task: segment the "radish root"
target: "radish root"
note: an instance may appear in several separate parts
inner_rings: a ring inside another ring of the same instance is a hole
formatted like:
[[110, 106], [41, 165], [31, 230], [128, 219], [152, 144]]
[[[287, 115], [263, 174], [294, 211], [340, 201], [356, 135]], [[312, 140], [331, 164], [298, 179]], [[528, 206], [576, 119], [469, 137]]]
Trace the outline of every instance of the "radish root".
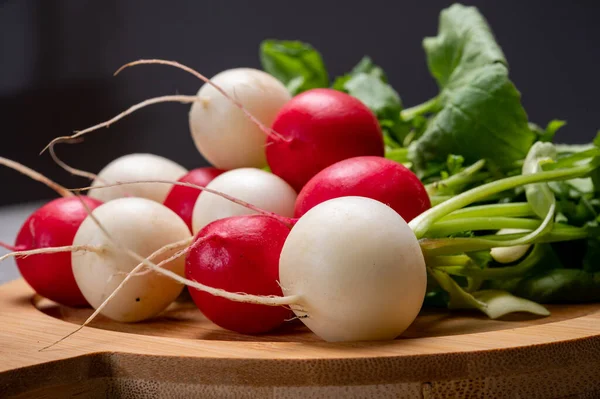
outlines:
[[263, 210], [249, 203], [226, 194], [203, 186], [197, 185], [187, 182], [180, 182], [165, 180], [138, 180], [140, 181], [128, 182], [120, 182], [104, 185], [71, 189], [71, 191], [77, 193], [87, 191], [91, 189], [96, 189], [135, 184], [144, 184], [148, 183], [165, 184], [169, 184], [188, 187], [207, 192], [221, 197], [232, 202], [263, 215], [271, 217], [279, 221], [291, 229], [295, 223], [296, 219], [289, 218], [275, 214], [275, 213]]
[[128, 63], [120, 67], [114, 74], [115, 76], [125, 69], [133, 66], [142, 65], [155, 64], [168, 65], [185, 71], [193, 75], [207, 84], [213, 87], [226, 98], [234, 104], [238, 108], [268, 136], [272, 135], [281, 140], [288, 141], [289, 140], [270, 128], [266, 126], [246, 109], [241, 103], [219, 86], [217, 85], [204, 75], [189, 67], [178, 62], [158, 59], [142, 59]]
[[[130, 279], [139, 275], [138, 271], [144, 267], [145, 263], [139, 263], [130, 273], [126, 273], [127, 275], [123, 280], [113, 291], [92, 314], [86, 321], [69, 335], [71, 335], [79, 331], [94, 320]], [[153, 253], [147, 258], [148, 260], [153, 259], [169, 251], [189, 245], [193, 239], [192, 237], [164, 246]], [[161, 267], [170, 262], [178, 258], [183, 251], [179, 251], [176, 255], [164, 260], [157, 264], [157, 267]]]
[[[117, 291], [140, 269], [144, 266], [158, 273], [166, 276], [180, 283], [215, 296], [220, 297], [239, 302], [271, 306], [289, 306], [299, 304], [301, 298], [299, 295], [281, 296], [272, 295], [266, 296], [253, 295], [244, 293], [234, 293], [221, 289], [208, 286], [192, 280], [187, 279], [170, 270], [164, 269], [161, 266], [184, 254], [197, 243], [192, 244], [192, 246], [177, 253], [171, 257], [157, 264], [115, 241], [110, 234], [104, 227], [92, 212], [88, 205], [82, 200], [80, 195], [76, 194], [91, 219], [102, 232], [111, 244], [140, 263], [129, 274], [98, 309], [100, 309], [104, 306], [115, 296]], [[101, 310], [96, 310], [84, 323], [75, 330], [56, 341], [40, 349], [39, 352], [48, 349], [65, 340], [79, 331], [99, 314]], [[180, 240], [179, 244], [184, 245]], [[169, 244], [174, 245], [179, 243]]]
[[[55, 153], [54, 144], [51, 144], [48, 149], [51, 156], [55, 163], [66, 171], [73, 175], [87, 178], [91, 180], [98, 178], [98, 176], [90, 172], [85, 171], [71, 167], [61, 160]], [[105, 181], [101, 180], [103, 183]]]
[[85, 251], [90, 252], [101, 253], [106, 249], [105, 247], [85, 245], [73, 246], [52, 247], [42, 248], [32, 250], [18, 251], [11, 252], [7, 254], [0, 257], [0, 262], [1, 262], [11, 257], [27, 257], [32, 255], [43, 254], [48, 254], [66, 252], [78, 252]]
[[80, 137], [86, 134], [101, 128], [107, 127], [139, 109], [146, 107], [146, 106], [159, 103], [170, 102], [190, 103], [203, 100], [196, 96], [176, 95], [168, 95], [149, 99], [148, 99], [133, 106], [109, 120], [83, 130], [77, 131], [72, 136], [62, 136], [54, 139], [39, 153], [41, 154], [57, 143], [69, 141]]
[[64, 197], [68, 197], [73, 195], [69, 190], [34, 170], [19, 163], [3, 157], [0, 157], [0, 165], [3, 165], [19, 172], [35, 180], [44, 184], [55, 191], [60, 195]]
[[0, 242], [0, 247], [4, 248], [10, 251], [15, 252], [24, 250], [26, 248], [18, 247], [14, 246], [1, 241]]

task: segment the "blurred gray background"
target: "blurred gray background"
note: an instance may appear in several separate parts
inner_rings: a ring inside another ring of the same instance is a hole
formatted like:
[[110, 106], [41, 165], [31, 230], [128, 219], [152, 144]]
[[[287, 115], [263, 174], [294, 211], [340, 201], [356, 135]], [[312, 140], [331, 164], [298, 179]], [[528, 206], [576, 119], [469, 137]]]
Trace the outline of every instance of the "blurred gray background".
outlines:
[[[162, 58], [180, 61], [210, 76], [222, 70], [238, 66], [259, 67], [258, 46], [264, 38], [297, 39], [310, 42], [321, 51], [332, 77], [346, 72], [366, 53], [384, 68], [407, 107], [421, 102], [436, 94], [436, 87], [427, 70], [421, 40], [436, 33], [439, 11], [453, 2], [440, 0], [300, 1], [151, 1], [105, 0], [39, 1], [0, 1], [0, 113], [2, 141], [0, 155], [22, 162], [71, 187], [86, 183], [71, 177], [54, 165], [47, 154], [38, 157], [39, 151], [54, 137], [93, 125], [109, 118], [135, 103], [152, 96], [177, 93], [194, 94], [201, 84], [191, 76], [169, 67], [141, 66], [113, 78], [112, 73], [124, 63], [140, 58]], [[531, 120], [544, 125], [551, 118], [566, 118], [570, 124], [558, 135], [561, 142], [589, 142], [598, 128], [598, 73], [600, 41], [599, 3], [591, 1], [556, 2], [507, 0], [503, 1], [467, 1], [463, 3], [478, 6], [488, 20], [511, 65], [511, 76], [521, 92]], [[168, 157], [190, 168], [206, 164], [192, 144], [187, 125], [188, 105], [164, 104], [143, 110], [112, 126], [89, 136], [83, 144], [59, 147], [61, 157], [82, 169], [96, 171], [116, 157], [130, 152], [151, 152]], [[0, 168], [1, 189], [0, 206], [53, 197], [54, 193], [41, 185], [4, 168]]]

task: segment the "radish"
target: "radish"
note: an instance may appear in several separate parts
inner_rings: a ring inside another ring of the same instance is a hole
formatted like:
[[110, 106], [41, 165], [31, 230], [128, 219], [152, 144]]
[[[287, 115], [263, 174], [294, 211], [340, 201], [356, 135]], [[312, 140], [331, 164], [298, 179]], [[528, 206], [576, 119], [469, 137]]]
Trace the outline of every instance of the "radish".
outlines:
[[[284, 296], [262, 296], [231, 292], [182, 277], [179, 273], [158, 266], [134, 251], [119, 237], [112, 238], [109, 229], [101, 242], [105, 245], [112, 243], [121, 250], [122, 256], [128, 256], [161, 274], [190, 287], [217, 297], [250, 304], [274, 306], [290, 306], [298, 316], [316, 335], [328, 341], [355, 341], [393, 339], [402, 333], [412, 322], [421, 308], [426, 288], [425, 262], [417, 240], [405, 221], [394, 210], [378, 201], [362, 197], [343, 197], [327, 201], [316, 206], [304, 215], [292, 229], [283, 245], [279, 261], [279, 276]], [[252, 253], [256, 247], [244, 245], [244, 240], [227, 240], [228, 249], [222, 253]], [[224, 248], [208, 232], [201, 245], [207, 245], [206, 253], [212, 254]], [[209, 261], [202, 259], [204, 253], [190, 257], [188, 267], [202, 263], [209, 267]], [[253, 282], [227, 282], [227, 275], [222, 275], [213, 281], [250, 287]], [[221, 315], [221, 322], [237, 328], [231, 320], [234, 316]], [[245, 264], [235, 262], [226, 267], [239, 272]], [[264, 238], [269, 242], [273, 228], [271, 224]], [[212, 279], [216, 274], [205, 276], [199, 273], [202, 278]], [[215, 229], [226, 221], [215, 222]], [[226, 255], [220, 259], [231, 260]]]
[[[125, 111], [107, 121], [77, 132], [70, 136], [62, 136], [54, 139], [43, 149], [52, 151], [55, 145], [62, 142], [70, 142], [100, 128], [106, 128], [128, 115], [149, 105], [167, 102], [193, 103], [189, 115], [189, 123], [193, 140], [201, 154], [217, 168], [226, 170], [244, 167], [254, 167], [261, 168], [267, 165], [264, 150], [267, 136], [272, 136], [283, 139], [278, 133], [269, 128], [281, 107], [291, 99], [291, 95], [280, 81], [265, 72], [250, 68], [237, 68], [224, 71], [214, 76], [214, 82], [198, 72], [177, 62], [161, 60], [139, 60], [127, 64], [118, 69], [115, 75], [126, 68], [137, 65], [148, 64], [162, 64], [176, 67], [192, 74], [205, 83], [195, 96], [177, 95], [155, 97], [134, 105]], [[90, 173], [72, 168], [59, 161], [61, 167], [73, 174], [88, 177]]]
[[[191, 238], [190, 230], [178, 215], [163, 205], [149, 199], [132, 197], [112, 200], [98, 207], [82, 222], [73, 241], [73, 245], [83, 245], [107, 248], [100, 252], [72, 253], [72, 268], [75, 279], [85, 298], [94, 308], [98, 308], [109, 295], [138, 263], [130, 257], [115, 249], [112, 244], [98, 227], [96, 221], [102, 224], [105, 230], [121, 244], [148, 258], [162, 247]], [[114, 320], [124, 322], [133, 322], [148, 319], [163, 311], [182, 291], [183, 285], [164, 276], [152, 272], [134, 277], [104, 308], [101, 313]], [[180, 275], [184, 274], [184, 258], [178, 258], [162, 267]], [[174, 253], [175, 248], [154, 257], [159, 261], [167, 258]]]
[[[206, 188], [227, 194], [232, 197], [249, 203], [263, 210], [285, 217], [292, 217], [294, 212], [294, 206], [297, 196], [292, 187], [279, 177], [263, 170], [252, 168], [240, 168], [223, 173], [209, 183]], [[245, 215], [255, 213], [255, 211], [212, 193], [206, 192], [199, 196], [194, 207], [192, 219], [193, 233], [197, 233], [208, 224], [216, 220], [227, 217]]]
[[399, 335], [413, 322], [422, 306], [427, 284], [425, 261], [416, 237], [402, 217], [389, 207], [378, 201], [362, 197], [341, 197], [324, 202], [314, 207], [302, 216], [292, 229], [283, 247], [280, 259], [280, 282], [287, 296], [300, 296], [299, 304], [303, 310], [294, 312], [299, 316], [309, 315], [302, 320], [309, 329], [326, 341], [352, 341], [394, 339]]
[[[189, 125], [194, 143], [205, 159], [217, 168], [230, 170], [235, 168], [250, 167], [260, 168], [266, 166], [265, 153], [264, 149], [266, 137], [265, 133], [214, 86], [210, 84], [204, 84], [196, 94], [202, 101], [193, 103], [189, 115]], [[270, 126], [283, 105], [290, 100], [291, 96], [285, 86], [278, 80], [265, 72], [249, 68], [236, 68], [221, 72], [211, 79], [214, 85], [218, 85], [223, 91], [234, 97], [251, 113], [266, 126]]]
[[81, 307], [89, 305], [77, 285], [74, 278], [71, 266], [71, 259], [69, 251], [84, 249], [73, 247], [73, 240], [77, 230], [87, 215], [84, 204], [92, 210], [102, 204], [99, 200], [87, 197], [77, 198], [65, 188], [51, 181], [40, 174], [16, 162], [0, 157], [0, 164], [7, 166], [47, 185], [63, 196], [44, 205], [29, 216], [19, 230], [13, 247], [5, 246], [17, 252], [9, 255], [16, 256], [16, 263], [21, 275], [37, 294], [63, 305], [74, 307]]
[[312, 89], [297, 95], [281, 109], [271, 127], [279, 135], [269, 135], [267, 140], [266, 155], [268, 163], [273, 173], [281, 177], [298, 191], [315, 175], [323, 169], [337, 162], [348, 158], [367, 155], [384, 157], [384, 145], [382, 131], [374, 113], [359, 100], [345, 93], [331, 89]]
[[[101, 170], [92, 184], [92, 187], [104, 185], [108, 183], [121, 182], [129, 182], [153, 179], [176, 180], [182, 177], [188, 172], [185, 168], [170, 160], [163, 157], [151, 154], [130, 154], [121, 157], [114, 160]], [[129, 187], [124, 187], [120, 186], [97, 190], [93, 189], [89, 191], [88, 195], [93, 198], [106, 202], [119, 198], [129, 196], [145, 198], [161, 203], [163, 203], [172, 187], [168, 185], [144, 184], [140, 184]]]
[[424, 186], [415, 174], [401, 164], [381, 157], [367, 156], [346, 159], [336, 163], [324, 169], [312, 178], [303, 188], [298, 196], [295, 207], [295, 217], [300, 217], [316, 205], [332, 198], [347, 196], [359, 196], [371, 198], [386, 204], [396, 211], [407, 222], [431, 207], [430, 199]]
[[[180, 216], [192, 232], [192, 216], [194, 206], [201, 191], [192, 187], [175, 185], [170, 191], [163, 204]], [[192, 170], [177, 181], [180, 182], [186, 182], [201, 186], [205, 186], [216, 177], [225, 171], [210, 167], [205, 167]]]
[[[290, 306], [302, 321], [318, 336], [328, 341], [355, 341], [392, 339], [401, 334], [414, 319], [422, 305], [427, 284], [425, 259], [431, 263], [433, 276], [456, 298], [455, 306], [479, 309], [493, 318], [515, 311], [527, 311], [542, 315], [549, 314], [544, 308], [522, 299], [512, 297], [507, 293], [466, 292], [453, 281], [440, 266], [457, 265], [460, 269], [462, 262], [471, 260], [467, 255], [447, 256], [459, 253], [540, 242], [553, 238], [550, 234], [544, 235], [547, 224], [554, 214], [550, 212], [546, 217], [531, 233], [505, 240], [482, 237], [462, 238], [422, 239], [432, 225], [457, 210], [500, 192], [527, 185], [557, 179], [577, 178], [588, 174], [596, 165], [584, 165], [568, 168], [510, 177], [476, 187], [420, 214], [408, 224], [396, 211], [381, 202], [370, 198], [346, 196], [325, 201], [312, 208], [295, 223], [282, 248], [279, 263], [279, 276], [284, 296], [264, 296], [233, 292], [184, 278], [180, 274], [157, 265], [127, 247], [127, 241], [115, 238], [90, 214], [91, 221], [104, 233], [103, 244], [111, 244], [123, 255], [142, 263], [134, 271], [143, 265], [158, 273], [190, 287], [214, 296], [238, 302], [272, 306]], [[578, 239], [587, 231], [571, 227], [577, 231], [561, 236], [566, 239]], [[220, 193], [227, 199], [257, 211], [256, 207]], [[467, 227], [474, 216], [465, 216], [464, 220], [454, 217], [450, 221], [462, 221]], [[284, 225], [288, 225], [287, 219], [266, 213]], [[160, 263], [168, 262], [180, 256], [189, 248]], [[125, 281], [134, 274], [129, 274], [116, 288], [121, 290]], [[115, 292], [100, 306], [104, 306], [115, 296]], [[485, 211], [480, 205], [473, 214]], [[497, 205], [488, 205], [496, 212]], [[203, 241], [198, 239], [195, 244], [202, 245]], [[506, 307], [506, 299], [513, 304]], [[209, 241], [212, 237], [208, 235], [203, 238]], [[177, 184], [194, 186], [188, 183]]]
[[[282, 290], [278, 284], [279, 276], [279, 255], [290, 230], [289, 226], [272, 217], [260, 215], [230, 217], [218, 220], [209, 224], [198, 233], [194, 243], [186, 258], [186, 278], [214, 287], [233, 292], [244, 292], [257, 295], [282, 295]], [[248, 334], [264, 333], [281, 325], [292, 314], [288, 309], [281, 307], [274, 307], [236, 302], [214, 296], [191, 288], [190, 293], [195, 304], [206, 317], [221, 327], [241, 333]]]

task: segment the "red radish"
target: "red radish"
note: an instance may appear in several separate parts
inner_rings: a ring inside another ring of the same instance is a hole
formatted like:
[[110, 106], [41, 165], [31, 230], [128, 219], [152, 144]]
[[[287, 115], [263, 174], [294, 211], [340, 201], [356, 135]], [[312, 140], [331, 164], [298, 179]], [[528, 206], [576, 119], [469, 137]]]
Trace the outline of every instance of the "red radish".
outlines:
[[[82, 201], [92, 210], [101, 205], [101, 201], [88, 197], [72, 197], [55, 199], [34, 212], [25, 222], [17, 235], [15, 247], [20, 251], [47, 248], [69, 246], [73, 244], [73, 240], [79, 227], [88, 214], [81, 202]], [[16, 263], [21, 274], [26, 281], [39, 295], [61, 304], [74, 307], [86, 306], [88, 305], [75, 280], [72, 268], [70, 251], [50, 254], [40, 254], [16, 258]]]
[[278, 135], [268, 135], [266, 151], [267, 161], [273, 173], [284, 179], [298, 191], [315, 175], [323, 169], [339, 161], [353, 157], [370, 155], [383, 157], [384, 153], [383, 135], [377, 119], [373, 112], [359, 100], [345, 93], [330, 89], [313, 89], [296, 96], [282, 107], [271, 127]]
[[[186, 277], [204, 284], [232, 292], [242, 292], [258, 295], [282, 295], [282, 290], [278, 284], [279, 276], [279, 255], [291, 228], [272, 217], [260, 215], [247, 215], [220, 219], [209, 224], [200, 231], [186, 258]], [[279, 326], [291, 315], [291, 311], [285, 308], [236, 302], [209, 294], [190, 287], [191, 296], [204, 315], [216, 324], [224, 328], [241, 333], [254, 334], [267, 332]]]
[[380, 157], [368, 156], [363, 156], [348, 159], [338, 162], [326, 168], [313, 177], [304, 187], [298, 195], [295, 207], [295, 217], [299, 218], [315, 206], [330, 199], [347, 196], [360, 196], [377, 200], [391, 207], [408, 222], [431, 207], [431, 203], [425, 187], [414, 173], [407, 168], [397, 162]]
[[[69, 247], [73, 245], [73, 240], [79, 227], [88, 214], [84, 206], [94, 209], [103, 203], [98, 200], [84, 196], [77, 198], [70, 191], [30, 168], [8, 159], [0, 157], [0, 163], [46, 185], [63, 196], [48, 203], [37, 210], [26, 220], [18, 233], [14, 247], [10, 248], [17, 253], [49, 248]], [[16, 258], [16, 264], [22, 276], [31, 287], [40, 295], [61, 304], [75, 307], [88, 305], [75, 281], [71, 264], [71, 253], [67, 251], [51, 251], [54, 253], [42, 253]]]
[[[171, 190], [164, 201], [164, 205], [180, 216], [192, 231], [192, 216], [194, 207], [197, 199], [201, 192], [200, 190], [191, 187], [175, 185]], [[200, 186], [205, 186], [216, 177], [225, 171], [211, 167], [204, 167], [192, 170], [177, 181], [182, 182], [191, 183]]]

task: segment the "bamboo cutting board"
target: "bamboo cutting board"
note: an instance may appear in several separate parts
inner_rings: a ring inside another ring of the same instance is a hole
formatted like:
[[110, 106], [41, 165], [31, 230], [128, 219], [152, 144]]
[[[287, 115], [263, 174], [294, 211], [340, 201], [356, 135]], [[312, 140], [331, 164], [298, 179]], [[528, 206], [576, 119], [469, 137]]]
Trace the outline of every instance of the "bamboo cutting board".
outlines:
[[192, 304], [177, 303], [154, 321], [134, 324], [120, 324], [100, 317], [88, 327], [44, 352], [39, 350], [72, 331], [91, 313], [91, 309], [74, 309], [62, 307], [36, 296], [23, 280], [0, 286], [0, 398], [246, 398], [364, 398], [600, 398], [600, 304], [551, 306], [552, 316], [543, 319], [520, 315], [502, 320], [489, 320], [477, 313], [434, 311], [424, 311], [404, 335], [393, 341], [366, 343], [329, 344], [321, 341], [298, 322], [290, 322], [276, 333], [259, 336], [244, 336], [223, 330], [209, 323]]

